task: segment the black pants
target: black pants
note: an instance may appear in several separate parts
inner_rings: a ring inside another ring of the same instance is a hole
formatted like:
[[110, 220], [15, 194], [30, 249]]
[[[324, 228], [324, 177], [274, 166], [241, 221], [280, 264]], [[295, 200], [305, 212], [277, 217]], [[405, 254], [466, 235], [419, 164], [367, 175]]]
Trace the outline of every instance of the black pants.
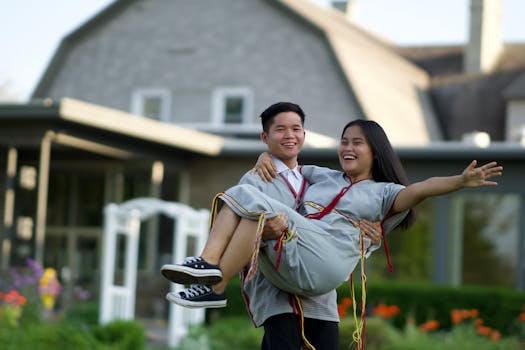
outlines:
[[[264, 336], [262, 341], [261, 350], [297, 350], [302, 349], [303, 344], [300, 327], [299, 316], [291, 313], [286, 313], [273, 316], [266, 320], [264, 324]], [[339, 350], [339, 330], [337, 322], [326, 321], [308, 318], [305, 318], [305, 335], [307, 340], [318, 350]]]

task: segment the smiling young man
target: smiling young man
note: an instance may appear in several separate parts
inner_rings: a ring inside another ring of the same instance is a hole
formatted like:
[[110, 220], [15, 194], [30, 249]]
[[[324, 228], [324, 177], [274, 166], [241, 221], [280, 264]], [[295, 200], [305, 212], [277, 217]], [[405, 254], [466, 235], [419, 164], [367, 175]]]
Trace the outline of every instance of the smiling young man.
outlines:
[[[240, 180], [240, 184], [252, 184], [268, 195], [293, 208], [297, 208], [307, 185], [299, 169], [297, 159], [305, 140], [304, 122], [305, 114], [299, 105], [289, 102], [279, 102], [268, 107], [260, 116], [262, 127], [261, 139], [267, 146], [276, 167], [277, 179], [272, 182], [263, 182], [258, 174], [251, 172], [246, 173]], [[256, 327], [264, 326], [264, 335], [261, 350], [299, 350], [303, 345], [300, 322], [299, 308], [293, 296], [277, 288], [265, 278], [260, 271], [249, 282], [243, 283], [243, 295], [249, 313]], [[304, 330], [306, 339], [318, 350], [338, 350], [338, 328], [337, 297], [335, 289], [323, 295], [300, 298], [304, 319]], [[283, 230], [287, 227], [288, 219], [283, 213], [266, 221], [263, 237], [263, 244], [277, 245]], [[241, 274], [241, 280], [245, 275]]]

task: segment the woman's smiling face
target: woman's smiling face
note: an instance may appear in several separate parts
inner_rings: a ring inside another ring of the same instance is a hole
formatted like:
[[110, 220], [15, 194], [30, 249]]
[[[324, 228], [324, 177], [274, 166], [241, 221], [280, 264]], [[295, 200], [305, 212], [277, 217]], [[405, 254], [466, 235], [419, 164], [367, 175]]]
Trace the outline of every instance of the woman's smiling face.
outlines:
[[354, 182], [365, 179], [372, 179], [372, 168], [374, 157], [372, 150], [360, 126], [354, 125], [347, 128], [343, 134], [338, 149], [338, 154], [341, 167], [350, 179]]

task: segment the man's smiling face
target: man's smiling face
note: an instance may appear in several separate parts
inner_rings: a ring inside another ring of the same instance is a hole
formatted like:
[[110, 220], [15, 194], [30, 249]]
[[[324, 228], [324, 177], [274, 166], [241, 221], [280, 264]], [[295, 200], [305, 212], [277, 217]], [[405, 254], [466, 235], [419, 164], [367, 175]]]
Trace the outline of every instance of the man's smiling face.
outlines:
[[305, 132], [302, 125], [300, 116], [294, 112], [283, 112], [278, 114], [274, 117], [267, 133], [263, 132], [261, 136], [262, 141], [267, 144], [270, 153], [291, 168], [295, 167], [297, 160], [297, 156], [302, 149], [305, 137]]

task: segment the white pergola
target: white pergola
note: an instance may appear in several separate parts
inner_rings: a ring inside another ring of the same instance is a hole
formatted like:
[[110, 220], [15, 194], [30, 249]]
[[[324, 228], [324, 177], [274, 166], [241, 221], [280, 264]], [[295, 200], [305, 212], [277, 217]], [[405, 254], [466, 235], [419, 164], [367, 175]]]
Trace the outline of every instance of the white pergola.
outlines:
[[[129, 320], [134, 319], [137, 276], [137, 267], [139, 248], [139, 239], [141, 222], [155, 215], [164, 214], [174, 220], [172, 259], [175, 264], [188, 255], [197, 255], [203, 249], [208, 233], [210, 214], [208, 210], [197, 210], [183, 204], [163, 201], [155, 198], [137, 198], [118, 205], [113, 203], [106, 205], [104, 212], [105, 221], [104, 226], [102, 272], [100, 302], [99, 323], [104, 324], [116, 319]], [[189, 325], [203, 322], [205, 314], [203, 309], [188, 309], [170, 303], [168, 333], [168, 346], [173, 347], [177, 346], [181, 339], [187, 334]], [[122, 281], [118, 283], [115, 279], [117, 251], [118, 247], [117, 243], [120, 238], [125, 240], [123, 256], [124, 262], [122, 274]], [[195, 252], [187, 252], [189, 236], [195, 239]], [[177, 291], [183, 287], [171, 283], [171, 291]], [[159, 271], [159, 278], [164, 278], [162, 277]]]

